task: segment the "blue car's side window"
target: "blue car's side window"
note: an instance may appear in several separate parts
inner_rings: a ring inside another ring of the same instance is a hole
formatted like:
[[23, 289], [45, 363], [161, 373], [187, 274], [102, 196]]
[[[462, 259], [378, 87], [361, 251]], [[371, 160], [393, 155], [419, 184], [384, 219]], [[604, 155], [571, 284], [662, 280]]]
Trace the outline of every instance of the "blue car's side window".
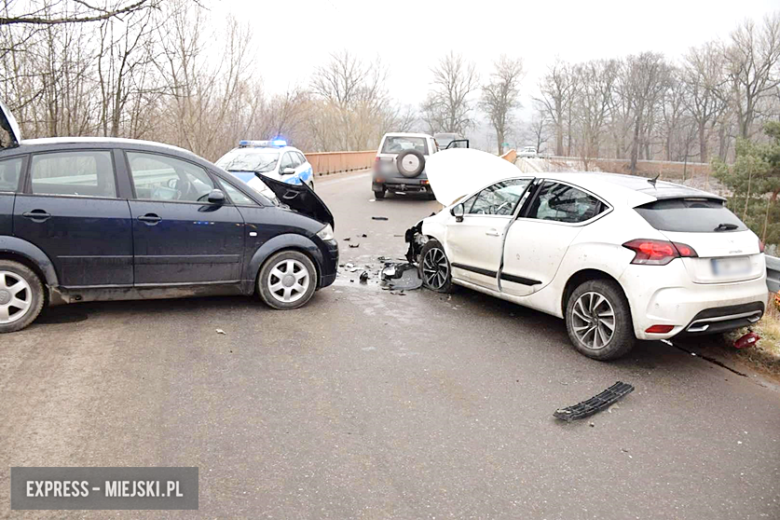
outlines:
[[0, 160], [0, 192], [16, 192], [18, 189], [19, 179], [23, 161], [22, 157], [13, 158], [4, 160]]

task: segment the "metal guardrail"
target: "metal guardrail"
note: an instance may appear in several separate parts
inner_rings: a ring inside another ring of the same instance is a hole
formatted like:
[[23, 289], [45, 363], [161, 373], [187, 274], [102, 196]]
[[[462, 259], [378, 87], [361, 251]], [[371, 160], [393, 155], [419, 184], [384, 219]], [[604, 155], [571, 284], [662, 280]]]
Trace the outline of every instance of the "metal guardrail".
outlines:
[[771, 292], [780, 292], [780, 258], [770, 256], [766, 256], [767, 274], [767, 283], [768, 287]]

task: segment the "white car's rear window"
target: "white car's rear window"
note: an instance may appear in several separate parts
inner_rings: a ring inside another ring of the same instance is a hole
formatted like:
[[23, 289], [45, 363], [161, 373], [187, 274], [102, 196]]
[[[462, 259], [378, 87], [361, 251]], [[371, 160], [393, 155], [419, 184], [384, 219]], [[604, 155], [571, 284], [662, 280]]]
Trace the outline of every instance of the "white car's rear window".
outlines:
[[388, 154], [397, 154], [412, 149], [416, 150], [424, 155], [428, 154], [426, 139], [422, 137], [394, 136], [387, 136], [383, 145], [381, 153]]
[[635, 208], [637, 212], [655, 228], [661, 231], [680, 232], [710, 232], [743, 231], [747, 229], [745, 224], [718, 200], [689, 198], [661, 200]]

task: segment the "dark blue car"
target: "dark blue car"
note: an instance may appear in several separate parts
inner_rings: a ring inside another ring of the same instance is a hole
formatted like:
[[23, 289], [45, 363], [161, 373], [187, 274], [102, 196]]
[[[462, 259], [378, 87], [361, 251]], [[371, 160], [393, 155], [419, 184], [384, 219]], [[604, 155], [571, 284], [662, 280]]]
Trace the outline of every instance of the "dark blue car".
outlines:
[[317, 289], [333, 284], [337, 273], [338, 247], [333, 235], [333, 217], [323, 201], [305, 185], [292, 185], [262, 178], [279, 199], [271, 201], [209, 162], [185, 150], [156, 143], [124, 139], [60, 138], [21, 141], [17, 123], [0, 101], [0, 126], [5, 132], [0, 153], [0, 332], [19, 331], [34, 321], [44, 305], [90, 301], [180, 297], [225, 294], [259, 295], [273, 309], [294, 309], [306, 304]]

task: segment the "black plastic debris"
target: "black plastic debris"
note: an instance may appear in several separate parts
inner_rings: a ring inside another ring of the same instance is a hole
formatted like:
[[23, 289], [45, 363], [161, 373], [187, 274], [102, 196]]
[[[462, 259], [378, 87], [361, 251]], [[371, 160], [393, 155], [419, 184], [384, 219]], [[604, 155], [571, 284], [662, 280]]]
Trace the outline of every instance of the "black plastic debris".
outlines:
[[409, 263], [394, 263], [386, 262], [384, 267], [381, 272], [381, 280], [383, 286], [391, 290], [411, 290], [418, 289], [423, 285], [417, 267]]
[[359, 277], [361, 282], [367, 282], [369, 278], [369, 274], [367, 271], [363, 271], [360, 275], [360, 277]]
[[346, 237], [341, 240], [345, 241], [350, 241], [351, 239], [351, 237]]
[[359, 235], [359, 237], [366, 238], [367, 238], [368, 235], [364, 233], [364, 234]]
[[618, 381], [612, 386], [595, 396], [587, 400], [566, 408], [559, 409], [553, 414], [555, 418], [568, 422], [587, 417], [607, 408], [633, 391], [634, 387], [632, 385]]
[[380, 216], [372, 216], [372, 220], [384, 221], [388, 221], [389, 220], [388, 217]]
[[357, 248], [361, 245], [358, 243], [356, 244], [349, 244], [349, 247], [352, 248]]

